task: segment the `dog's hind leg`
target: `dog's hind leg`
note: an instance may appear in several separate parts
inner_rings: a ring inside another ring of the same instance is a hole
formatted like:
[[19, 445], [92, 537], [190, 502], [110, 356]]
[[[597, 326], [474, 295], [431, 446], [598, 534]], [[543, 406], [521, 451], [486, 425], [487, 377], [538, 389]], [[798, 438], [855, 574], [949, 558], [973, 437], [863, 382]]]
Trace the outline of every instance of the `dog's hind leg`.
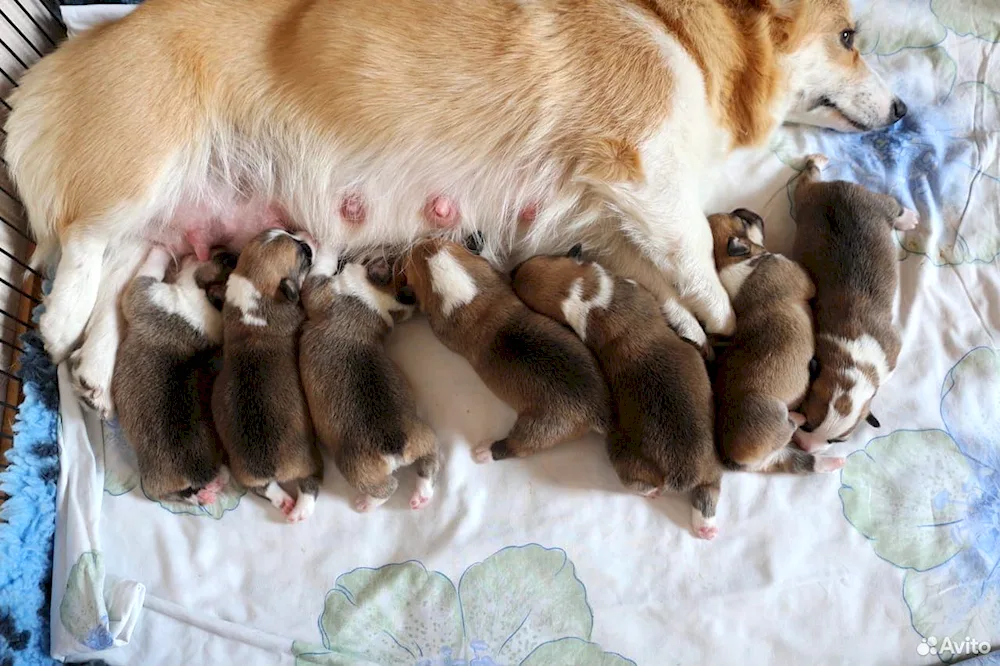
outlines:
[[61, 244], [61, 254], [51, 292], [45, 299], [45, 310], [39, 321], [39, 328], [47, 351], [55, 365], [66, 359], [83, 334], [97, 302], [103, 261], [109, 240], [103, 233], [86, 228], [78, 222], [66, 232]]
[[491, 459], [496, 461], [514, 457], [525, 457], [567, 441], [581, 437], [591, 430], [590, 422], [581, 423], [577, 420], [570, 419], [563, 415], [546, 414], [539, 416], [526, 413], [520, 415], [506, 438], [490, 443], [485, 443], [476, 448], [473, 454], [476, 462], [487, 462]]
[[89, 323], [86, 328], [82, 345], [70, 357], [73, 386], [84, 402], [97, 411], [102, 419], [108, 419], [115, 413], [111, 393], [111, 385], [116, 357], [121, 335], [121, 315], [119, 309], [120, 296], [144, 258], [146, 248], [144, 244], [132, 242], [118, 247], [109, 252], [101, 271], [96, 301]]
[[692, 513], [692, 527], [696, 535], [700, 538], [710, 540], [717, 536], [718, 530], [716, 523], [716, 510], [721, 487], [721, 472], [718, 477], [712, 481], [695, 487], [691, 493]]
[[404, 454], [405, 460], [413, 460], [417, 474], [417, 484], [410, 500], [411, 509], [418, 510], [424, 507], [433, 498], [435, 487], [435, 479], [439, 469], [439, 456], [436, 435], [430, 427], [421, 423], [409, 437]]
[[608, 451], [610, 460], [615, 471], [622, 483], [628, 490], [646, 498], [653, 499], [659, 496], [665, 483], [665, 475], [658, 465], [640, 453], [632, 443], [620, 434], [612, 433], [608, 440]]
[[303, 521], [313, 514], [315, 509], [316, 501], [321, 483], [321, 479], [316, 476], [311, 476], [298, 480], [298, 494], [293, 508], [286, 515], [288, 521], [294, 523]]

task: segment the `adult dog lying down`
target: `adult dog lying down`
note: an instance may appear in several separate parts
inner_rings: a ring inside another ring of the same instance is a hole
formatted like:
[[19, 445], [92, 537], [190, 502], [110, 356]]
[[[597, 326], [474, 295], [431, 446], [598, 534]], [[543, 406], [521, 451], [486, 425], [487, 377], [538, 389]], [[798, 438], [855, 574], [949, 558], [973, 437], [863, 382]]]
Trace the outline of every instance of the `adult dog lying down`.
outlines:
[[239, 0], [149, 0], [127, 17], [71, 40], [32, 69], [12, 98], [5, 154], [45, 260], [61, 250], [56, 280], [40, 325], [47, 349], [57, 362], [70, 356], [76, 389], [104, 415], [112, 412], [109, 390], [120, 326], [115, 312], [120, 292], [153, 241], [204, 257], [213, 244], [239, 245], [263, 227], [278, 225], [306, 230], [319, 241], [350, 252], [374, 245], [405, 244], [433, 229], [459, 240], [475, 229], [484, 230], [486, 256], [500, 263], [540, 252], [556, 253], [581, 240], [608, 269], [639, 281], [657, 296], [669, 321], [683, 336], [701, 343], [708, 332], [731, 333], [735, 324], [731, 306], [712, 265], [712, 238], [701, 208], [713, 167], [732, 148], [763, 142], [779, 123], [789, 119], [853, 132], [892, 124], [907, 111], [855, 50], [847, 0], [262, 0], [249, 7]]

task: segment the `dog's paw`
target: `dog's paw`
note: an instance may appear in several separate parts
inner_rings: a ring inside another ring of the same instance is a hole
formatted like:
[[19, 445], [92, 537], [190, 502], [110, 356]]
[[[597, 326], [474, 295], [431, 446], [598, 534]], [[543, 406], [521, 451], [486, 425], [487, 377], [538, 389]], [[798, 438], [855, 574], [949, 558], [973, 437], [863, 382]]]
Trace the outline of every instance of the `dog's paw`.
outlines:
[[367, 513], [372, 511], [382, 505], [387, 500], [365, 495], [359, 495], [355, 500], [354, 505], [356, 510], [361, 513]]
[[213, 505], [217, 500], [218, 496], [217, 491], [206, 486], [197, 492], [193, 497], [195, 497], [198, 505]]
[[812, 433], [806, 432], [798, 428], [793, 434], [792, 440], [799, 448], [808, 453], [816, 453], [824, 451], [830, 447], [829, 442], [817, 437]]
[[58, 365], [67, 359], [75, 346], [78, 336], [61, 324], [61, 319], [55, 317], [53, 312], [46, 310], [39, 319], [39, 330], [46, 351], [54, 365]]
[[717, 536], [719, 531], [717, 527], [711, 526], [706, 525], [701, 527], [696, 530], [696, 536], [701, 539], [708, 540], [712, 540]]
[[417, 485], [410, 499], [410, 507], [413, 511], [421, 509], [428, 504], [434, 495], [434, 486], [432, 480], [424, 477], [418, 477]]
[[481, 443], [474, 448], [472, 454], [473, 460], [478, 464], [486, 464], [491, 462], [494, 460], [492, 451], [493, 441], [487, 441]]
[[826, 473], [835, 471], [844, 467], [846, 461], [845, 457], [822, 456], [816, 456], [814, 463], [814, 472], [819, 473]]
[[827, 167], [830, 160], [826, 155], [819, 153], [815, 153], [806, 156], [805, 161], [805, 168], [815, 167], [821, 171]]
[[109, 363], [101, 354], [87, 353], [87, 347], [82, 347], [70, 355], [69, 359], [71, 379], [75, 392], [86, 405], [98, 413], [101, 419], [110, 420], [114, 415], [114, 407], [111, 394], [111, 384], [114, 367], [113, 360]]
[[915, 229], [919, 223], [919, 217], [916, 211], [910, 209], [904, 208], [902, 213], [893, 221], [893, 226], [896, 230], [905, 231], [909, 231]]
[[706, 540], [712, 540], [718, 535], [719, 531], [716, 522], [715, 516], [709, 517], [705, 517], [697, 508], [692, 508], [692, 528], [695, 535], [699, 538]]
[[286, 515], [288, 522], [293, 523], [302, 522], [311, 516], [314, 512], [316, 503], [316, 499], [313, 495], [306, 493], [300, 493], [293, 507]]
[[717, 306], [713, 307], [706, 313], [705, 330], [708, 334], [712, 334], [730, 337], [736, 332], [736, 316], [728, 297], [723, 302], [720, 302]]

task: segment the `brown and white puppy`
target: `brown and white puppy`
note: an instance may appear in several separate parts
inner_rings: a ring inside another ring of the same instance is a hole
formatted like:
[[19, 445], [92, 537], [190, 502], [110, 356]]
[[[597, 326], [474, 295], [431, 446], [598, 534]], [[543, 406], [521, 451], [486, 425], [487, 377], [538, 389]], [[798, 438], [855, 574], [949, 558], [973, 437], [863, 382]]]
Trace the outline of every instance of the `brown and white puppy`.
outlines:
[[894, 197], [870, 191], [859, 185], [843, 181], [821, 182], [819, 176], [828, 159], [820, 154], [808, 157], [805, 169], [794, 191], [797, 231], [793, 255], [816, 282], [815, 313], [817, 333], [816, 356], [819, 372], [801, 409], [806, 419], [799, 444], [812, 451], [849, 438], [863, 419], [878, 425], [870, 410], [872, 398], [894, 370], [901, 347], [900, 337], [893, 323], [893, 305], [898, 283], [898, 259], [892, 229], [911, 230], [919, 224], [916, 212], [904, 208]]
[[732, 468], [753, 471], [817, 472], [834, 470], [843, 466], [844, 458], [819, 458], [790, 445], [793, 434], [804, 419], [794, 411], [804, 399], [809, 386], [809, 367], [815, 349], [809, 300], [814, 294], [813, 284], [801, 266], [781, 255], [768, 252], [763, 245], [763, 219], [750, 211], [739, 209], [730, 214], [718, 214], [708, 217], [714, 238], [715, 258], [721, 280], [732, 298], [737, 318], [737, 330], [731, 344], [721, 354], [715, 367], [716, 435], [723, 461]]
[[401, 467], [416, 463], [418, 482], [410, 501], [411, 509], [420, 509], [433, 498], [435, 477], [439, 468], [437, 437], [431, 428], [417, 417], [412, 391], [404, 375], [386, 353], [384, 343], [396, 320], [410, 316], [415, 300], [409, 288], [395, 289], [392, 267], [382, 258], [366, 265], [351, 262], [338, 271], [336, 258], [327, 249], [321, 249], [303, 286], [302, 300], [308, 317], [302, 328], [299, 358], [301, 375], [318, 439], [332, 455], [349, 484], [361, 493], [354, 504], [359, 511], [368, 511], [382, 504], [395, 492], [398, 483], [392, 472]]
[[607, 432], [611, 420], [610, 399], [603, 377], [591, 353], [572, 332], [524, 306], [501, 275], [485, 260], [457, 243], [433, 238], [416, 245], [404, 265], [406, 283], [411, 287], [436, 336], [448, 348], [466, 358], [490, 390], [515, 410], [519, 417], [506, 438], [478, 445], [473, 454], [477, 462], [527, 455], [584, 435], [589, 431]]
[[219, 477], [223, 454], [212, 419], [209, 398], [213, 363], [222, 343], [222, 316], [209, 297], [235, 267], [235, 255], [216, 251], [209, 262], [199, 263], [194, 256], [185, 257], [173, 283], [163, 282], [172, 259], [164, 247], [154, 246], [123, 296], [122, 311], [128, 329], [117, 354], [112, 390], [118, 409], [118, 419], [124, 435], [136, 451], [142, 486], [147, 496], [155, 500], [182, 500], [197, 504], [212, 504], [225, 481]]
[[[232, 474], [241, 485], [266, 498], [293, 523], [311, 516], [322, 477], [323, 463], [314, 441], [314, 432], [299, 374], [298, 339], [304, 316], [299, 297], [301, 285], [311, 265], [312, 251], [307, 242], [283, 230], [269, 230], [258, 235], [245, 246], [234, 272], [229, 277], [223, 310], [224, 364], [213, 390], [213, 411], [217, 428], [229, 457]], [[298, 486], [298, 499], [294, 501], [278, 483], [294, 483]]]
[[713, 408], [710, 382], [699, 350], [682, 340], [667, 324], [653, 295], [635, 282], [610, 275], [599, 263], [583, 261], [579, 244], [566, 256], [538, 256], [523, 263], [512, 272], [513, 287], [517, 295], [532, 309], [572, 328], [596, 355], [610, 387], [616, 419], [608, 443], [610, 457], [617, 474], [628, 489], [653, 498], [663, 489], [692, 494], [692, 525], [697, 536], [710, 540], [716, 536], [715, 515], [723, 469], [716, 453], [713, 438]]

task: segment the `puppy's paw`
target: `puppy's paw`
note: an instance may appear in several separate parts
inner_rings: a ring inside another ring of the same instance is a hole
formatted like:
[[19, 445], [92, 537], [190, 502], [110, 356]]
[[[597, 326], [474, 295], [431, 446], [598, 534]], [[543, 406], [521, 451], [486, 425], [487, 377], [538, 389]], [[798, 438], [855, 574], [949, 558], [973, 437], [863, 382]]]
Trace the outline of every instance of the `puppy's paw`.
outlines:
[[412, 495], [410, 501], [410, 507], [413, 511], [421, 509], [428, 504], [433, 497], [434, 493], [434, 489], [433, 482], [429, 479], [422, 477], [418, 477], [417, 486]]
[[829, 448], [830, 444], [826, 441], [814, 436], [813, 433], [808, 433], [798, 428], [793, 434], [792, 441], [801, 449], [809, 453], [816, 453], [824, 451]]
[[717, 536], [719, 531], [716, 522], [715, 516], [706, 518], [698, 509], [692, 507], [692, 527], [695, 535], [699, 538], [707, 540], [712, 540]]
[[641, 497], [652, 500], [659, 498], [661, 494], [661, 489], [658, 487], [644, 487], [642, 488], [637, 488], [636, 491]]
[[217, 489], [211, 488], [211, 483], [197, 492], [193, 497], [196, 498], [198, 505], [212, 505], [218, 500], [218, 493], [221, 488]]
[[262, 493], [258, 492], [268, 499], [273, 506], [281, 511], [286, 516], [294, 509], [295, 501], [277, 482], [271, 481], [265, 488]]
[[313, 495], [300, 492], [298, 498], [293, 507], [286, 515], [288, 522], [293, 523], [302, 522], [312, 515], [315, 509], [316, 499]]
[[474, 461], [478, 464], [485, 464], [494, 461], [492, 450], [493, 442], [491, 441], [485, 441], [476, 446], [473, 450], [472, 455]]
[[714, 526], [706, 526], [699, 527], [696, 531], [696, 536], [701, 539], [707, 540], [711, 540], [715, 538], [718, 534], [718, 528]]
[[815, 167], [821, 171], [827, 167], [829, 163], [829, 159], [826, 155], [819, 153], [815, 153], [806, 156], [805, 161], [805, 168]]
[[370, 512], [382, 505], [387, 499], [376, 498], [368, 495], [359, 495], [355, 500], [354, 505], [356, 510], [361, 513], [365, 513]]
[[905, 231], [909, 231], [915, 229], [919, 223], [919, 217], [916, 212], [910, 209], [904, 208], [902, 213], [893, 221], [893, 226], [896, 230]]
[[72, 353], [69, 358], [71, 379], [75, 392], [87, 406], [97, 412], [101, 419], [110, 420], [115, 413], [110, 390], [114, 367], [113, 358], [110, 362], [100, 354], [88, 353], [89, 349], [85, 346]]
[[803, 414], [793, 411], [788, 414], [789, 421], [797, 428], [805, 424], [807, 419]]
[[707, 333], [729, 337], [733, 336], [736, 330], [736, 317], [728, 298], [723, 302], [721, 302], [707, 314], [705, 324], [705, 329]]
[[281, 512], [287, 517], [289, 517], [295, 507], [295, 502], [290, 496], [286, 496], [286, 498], [282, 500], [278, 507]]
[[814, 472], [819, 473], [824, 473], [836, 471], [844, 467], [846, 461], [845, 457], [822, 456], [816, 456], [814, 464]]

